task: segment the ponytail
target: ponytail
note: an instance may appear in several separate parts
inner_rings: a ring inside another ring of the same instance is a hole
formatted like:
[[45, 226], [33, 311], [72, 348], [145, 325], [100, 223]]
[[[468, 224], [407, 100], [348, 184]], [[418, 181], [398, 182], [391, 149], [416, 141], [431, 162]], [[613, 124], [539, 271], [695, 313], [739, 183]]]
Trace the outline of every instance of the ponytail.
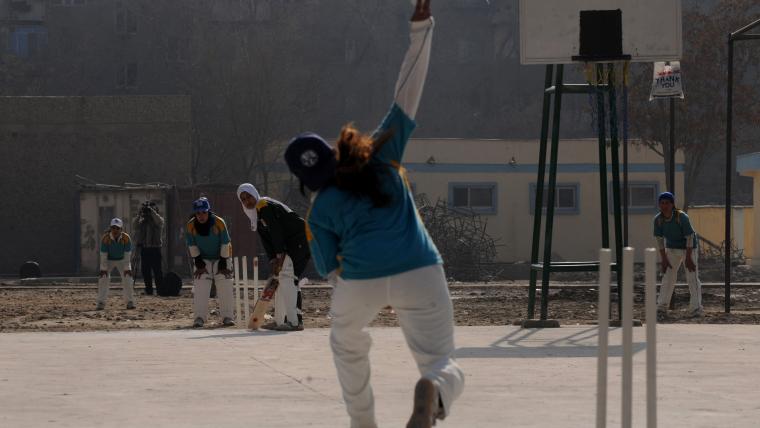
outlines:
[[340, 136], [337, 142], [337, 163], [335, 177], [337, 187], [350, 192], [359, 197], [367, 197], [371, 199], [375, 207], [382, 207], [390, 204], [391, 198], [381, 190], [381, 176], [388, 173], [387, 165], [377, 162], [372, 162], [372, 156], [391, 138], [389, 133], [382, 134], [375, 140], [368, 136], [360, 133], [352, 124], [347, 124], [341, 130]]

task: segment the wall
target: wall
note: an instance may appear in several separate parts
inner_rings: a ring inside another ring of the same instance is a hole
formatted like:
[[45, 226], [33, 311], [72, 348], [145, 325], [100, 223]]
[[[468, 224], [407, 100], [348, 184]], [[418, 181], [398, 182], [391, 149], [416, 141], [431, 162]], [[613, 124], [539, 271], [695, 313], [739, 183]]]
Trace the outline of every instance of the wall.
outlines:
[[190, 143], [190, 98], [186, 96], [115, 96], [111, 97], [0, 97], [0, 190], [5, 208], [0, 211], [0, 221], [3, 225], [4, 239], [0, 241], [0, 274], [14, 274], [25, 260], [35, 260], [40, 263], [43, 274], [74, 274], [78, 268], [79, 198], [79, 183], [165, 182], [171, 184], [189, 184], [191, 162]]
[[[488, 220], [488, 231], [499, 240], [498, 260], [504, 262], [530, 261], [533, 222], [530, 193], [530, 185], [536, 182], [538, 153], [538, 143], [534, 141], [417, 139], [410, 141], [405, 158], [405, 165], [417, 193], [425, 193], [433, 201], [437, 198], [448, 199], [450, 182], [495, 182], [497, 186], [497, 213], [482, 215]], [[553, 250], [556, 260], [596, 260], [601, 243], [600, 203], [597, 140], [561, 140], [557, 184], [570, 183], [579, 185], [578, 210], [574, 213], [555, 215]], [[630, 182], [657, 182], [659, 191], [665, 190], [665, 177], [662, 159], [653, 152], [640, 146], [630, 148]], [[643, 248], [652, 246], [652, 219], [656, 212], [656, 201], [652, 200], [651, 210], [630, 211], [629, 245], [638, 248], [637, 256], [643, 259]], [[681, 194], [683, 187], [683, 158], [680, 152], [677, 159], [679, 165], [676, 176], [677, 190]], [[610, 244], [615, 245], [611, 196], [609, 206], [605, 211], [610, 221]], [[608, 173], [608, 187], [611, 187], [611, 177]]]
[[[100, 238], [108, 230], [110, 218], [119, 217], [124, 221], [124, 231], [130, 235], [134, 241], [136, 233], [133, 227], [133, 221], [142, 203], [149, 199], [156, 202], [160, 215], [165, 219], [165, 226], [169, 219], [167, 215], [168, 197], [167, 192], [162, 189], [137, 189], [122, 189], [114, 190], [102, 189], [98, 190], [94, 189], [82, 190], [79, 196], [80, 202], [80, 232], [79, 236], [80, 258], [79, 268], [81, 273], [95, 274], [99, 267], [99, 256]], [[167, 242], [166, 235], [167, 228], [164, 226], [164, 242]], [[166, 260], [166, 244], [163, 249], [164, 260]]]
[[[710, 241], [715, 244], [720, 245], [725, 241], [725, 206], [695, 206], [689, 208], [688, 214], [694, 228], [700, 236]], [[756, 240], [754, 234], [754, 221], [755, 211], [753, 207], [741, 206], [734, 206], [732, 209], [732, 238], [738, 248], [743, 250], [746, 257], [753, 259], [756, 252], [755, 244]]]

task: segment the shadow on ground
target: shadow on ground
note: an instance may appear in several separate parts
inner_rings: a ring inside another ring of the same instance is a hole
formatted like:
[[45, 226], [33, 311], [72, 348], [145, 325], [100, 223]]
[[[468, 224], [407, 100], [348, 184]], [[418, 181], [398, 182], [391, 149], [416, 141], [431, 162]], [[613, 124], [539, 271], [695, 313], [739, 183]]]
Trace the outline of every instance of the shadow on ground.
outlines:
[[[455, 358], [575, 358], [596, 357], [598, 353], [596, 343], [597, 327], [592, 327], [576, 331], [562, 337], [550, 339], [541, 337], [542, 329], [519, 329], [496, 341], [488, 347], [465, 347], [455, 350]], [[608, 347], [609, 356], [616, 357], [622, 356], [622, 346], [617, 345]], [[637, 353], [647, 348], [645, 342], [635, 342], [633, 346], [633, 352]]]

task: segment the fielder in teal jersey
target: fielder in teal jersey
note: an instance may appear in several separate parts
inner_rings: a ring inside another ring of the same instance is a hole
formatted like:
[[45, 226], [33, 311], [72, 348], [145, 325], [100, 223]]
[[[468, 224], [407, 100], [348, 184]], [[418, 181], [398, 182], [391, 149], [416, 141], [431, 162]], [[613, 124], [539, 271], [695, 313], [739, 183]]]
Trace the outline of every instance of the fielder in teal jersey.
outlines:
[[694, 230], [686, 213], [676, 208], [674, 195], [669, 192], [664, 192], [659, 196], [658, 201], [660, 211], [653, 220], [654, 234], [660, 254], [661, 266], [663, 273], [662, 284], [658, 298], [658, 319], [663, 320], [667, 318], [667, 312], [675, 286], [678, 270], [683, 263], [686, 269], [686, 276], [690, 294], [689, 314], [693, 317], [701, 317], [704, 313], [701, 298], [701, 283], [698, 277], [698, 263], [697, 238]]

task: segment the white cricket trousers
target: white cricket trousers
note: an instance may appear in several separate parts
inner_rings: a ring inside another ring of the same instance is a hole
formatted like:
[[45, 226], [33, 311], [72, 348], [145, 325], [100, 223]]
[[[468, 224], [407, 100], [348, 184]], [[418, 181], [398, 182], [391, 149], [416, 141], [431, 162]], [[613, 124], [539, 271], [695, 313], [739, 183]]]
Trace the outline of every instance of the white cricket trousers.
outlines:
[[672, 267], [667, 270], [662, 279], [662, 283], [657, 301], [658, 309], [665, 311], [668, 309], [672, 295], [674, 291], [677, 278], [677, 274], [681, 265], [684, 264], [685, 271], [690, 294], [689, 312], [695, 312], [703, 309], [701, 291], [701, 283], [698, 277], [698, 251], [692, 248], [692, 259], [697, 267], [693, 272], [685, 267], [686, 250], [666, 248], [666, 253], [668, 260]]
[[97, 303], [100, 305], [105, 305], [107, 300], [110, 286], [110, 278], [112, 270], [115, 268], [120, 276], [123, 295], [124, 298], [127, 303], [134, 303], [133, 282], [132, 277], [124, 274], [124, 260], [107, 260], [107, 276], [98, 278], [98, 292]]
[[368, 356], [372, 340], [364, 329], [374, 318], [380, 309], [389, 305], [395, 310], [407, 343], [422, 376], [432, 381], [436, 385], [447, 416], [451, 405], [461, 394], [464, 386], [464, 375], [452, 356], [455, 349], [453, 337], [453, 310], [442, 265], [433, 265], [395, 275], [367, 280], [345, 280], [339, 277], [333, 293], [331, 309], [332, 323], [330, 342], [337, 371], [352, 428], [375, 428], [374, 401], [370, 381], [370, 364]]
[[205, 260], [207, 273], [198, 278], [194, 278], [193, 285], [193, 307], [196, 318], [201, 318], [206, 322], [208, 314], [208, 309], [212, 280], [215, 282], [217, 293], [220, 303], [220, 310], [222, 319], [227, 318], [234, 319], [234, 303], [233, 280], [218, 272], [218, 260]]
[[289, 324], [296, 326], [299, 324], [299, 320], [300, 310], [297, 306], [297, 300], [300, 289], [295, 276], [293, 264], [290, 257], [286, 256], [284, 260], [282, 268], [278, 277], [279, 285], [274, 298], [274, 320], [278, 326], [284, 324], [286, 319]]

